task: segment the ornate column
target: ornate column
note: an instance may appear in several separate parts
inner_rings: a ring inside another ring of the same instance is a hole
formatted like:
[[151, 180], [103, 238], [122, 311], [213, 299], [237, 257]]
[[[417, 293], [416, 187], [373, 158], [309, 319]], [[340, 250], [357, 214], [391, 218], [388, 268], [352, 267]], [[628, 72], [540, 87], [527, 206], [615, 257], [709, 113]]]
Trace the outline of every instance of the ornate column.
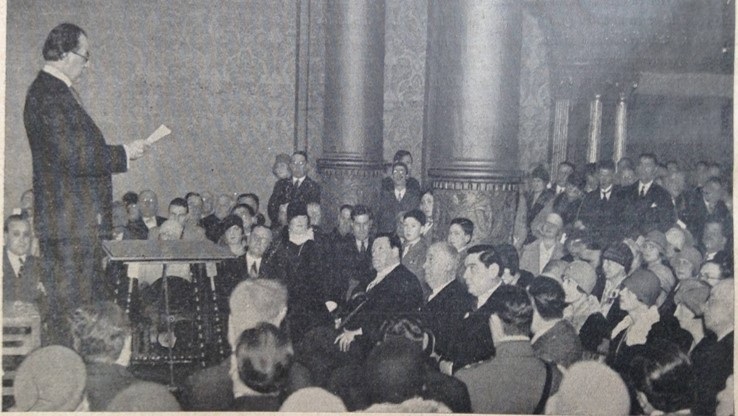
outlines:
[[324, 183], [322, 194], [323, 218], [327, 230], [335, 225], [339, 205], [362, 203], [371, 207], [378, 198], [382, 173], [383, 147], [383, 119], [385, 4], [384, 0], [338, 0], [326, 2], [325, 23], [326, 36], [323, 158], [318, 161], [318, 168]]
[[587, 152], [587, 162], [592, 163], [597, 162], [599, 158], [599, 146], [601, 138], [602, 110], [602, 104], [601, 97], [598, 93], [590, 104], [590, 119], [588, 135]]
[[475, 241], [511, 242], [520, 173], [518, 167], [518, 122], [520, 59], [522, 40], [522, 4], [515, 0], [472, 0], [462, 1], [430, 0], [429, 5], [425, 124], [424, 129], [425, 146], [429, 147], [428, 175], [433, 187], [441, 228], [444, 232], [449, 221], [456, 216], [468, 217], [476, 224]]
[[613, 150], [613, 160], [616, 164], [621, 159], [626, 156], [627, 136], [627, 111], [626, 96], [624, 93], [620, 93], [616, 109], [615, 130], [615, 134]]
[[554, 169], [561, 163], [567, 160], [568, 133], [569, 113], [571, 105], [570, 99], [566, 98], [560, 98], [555, 100], [553, 133], [552, 144], [552, 152], [551, 167]]

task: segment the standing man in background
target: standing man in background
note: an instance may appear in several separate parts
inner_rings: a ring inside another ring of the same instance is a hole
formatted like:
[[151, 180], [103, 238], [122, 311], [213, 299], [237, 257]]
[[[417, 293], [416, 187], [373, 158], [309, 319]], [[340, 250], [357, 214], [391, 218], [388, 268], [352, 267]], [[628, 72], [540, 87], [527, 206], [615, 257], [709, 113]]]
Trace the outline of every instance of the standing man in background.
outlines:
[[145, 140], [137, 140], [125, 145], [108, 145], [99, 129], [86, 111], [72, 84], [80, 78], [89, 64], [90, 52], [86, 33], [76, 25], [64, 23], [54, 28], [48, 35], [43, 47], [44, 66], [28, 90], [24, 111], [24, 122], [32, 154], [35, 222], [36, 232], [39, 238], [44, 275], [48, 282], [47, 289], [49, 297], [50, 315], [56, 322], [49, 322], [50, 341], [70, 345], [67, 315], [78, 306], [103, 297], [102, 251], [100, 241], [111, 237], [112, 174], [127, 171], [128, 161], [142, 157], [147, 146]]

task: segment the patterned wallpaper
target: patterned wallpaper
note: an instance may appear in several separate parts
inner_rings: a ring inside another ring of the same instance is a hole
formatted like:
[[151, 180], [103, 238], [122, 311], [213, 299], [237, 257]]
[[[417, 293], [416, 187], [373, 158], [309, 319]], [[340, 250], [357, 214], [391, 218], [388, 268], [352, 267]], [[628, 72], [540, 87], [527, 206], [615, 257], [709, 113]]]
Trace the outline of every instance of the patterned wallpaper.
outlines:
[[126, 190], [150, 187], [158, 192], [162, 212], [170, 199], [191, 190], [209, 190], [214, 193], [255, 191], [266, 202], [274, 180], [270, 171], [274, 153], [291, 151], [293, 145], [295, 83], [295, 52], [297, 3], [293, 0], [256, 0], [223, 2], [221, 7], [212, 7], [214, 3], [198, 0], [172, 2], [122, 0], [98, 2], [68, 0], [51, 2], [10, 0], [7, 13], [6, 155], [5, 177], [6, 181], [6, 210], [16, 204], [22, 191], [31, 185], [31, 159], [22, 119], [22, 109], [26, 91], [42, 62], [40, 54], [42, 44], [50, 29], [60, 22], [73, 22], [84, 28], [89, 35], [92, 58], [89, 69], [78, 88], [86, 107], [111, 144], [147, 137], [162, 122], [173, 128], [172, 136], [159, 142], [145, 158], [132, 163], [129, 173], [114, 176], [114, 194], [120, 197]]

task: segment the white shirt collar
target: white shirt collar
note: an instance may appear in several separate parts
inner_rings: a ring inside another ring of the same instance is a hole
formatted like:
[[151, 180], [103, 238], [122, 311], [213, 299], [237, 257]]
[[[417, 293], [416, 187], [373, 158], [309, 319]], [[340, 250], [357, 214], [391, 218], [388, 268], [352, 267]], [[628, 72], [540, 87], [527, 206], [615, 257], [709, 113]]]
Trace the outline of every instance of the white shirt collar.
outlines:
[[479, 297], [477, 299], [477, 309], [484, 305], [498, 287], [500, 287], [502, 283], [501, 279], [500, 282], [491, 289], [483, 294]]
[[262, 259], [263, 258], [256, 258], [252, 256], [251, 256], [249, 252], [247, 252], [246, 255], [246, 261], [248, 266], [250, 267], [252, 263], [256, 263], [258, 269], [260, 267], [260, 263]]
[[432, 290], [431, 294], [429, 295], [428, 302], [434, 298], [435, 297], [448, 286], [456, 279], [452, 279], [447, 282], [441, 286], [437, 288]]
[[42, 71], [57, 78], [65, 83], [67, 87], [71, 87], [72, 82], [62, 71], [55, 67], [46, 63], [42, 69]]
[[6, 249], [6, 252], [8, 256], [9, 261], [13, 269], [17, 276], [19, 270], [21, 266], [21, 259], [24, 263], [26, 260], [27, 256], [19, 256]]
[[641, 188], [642, 186], [643, 188], [643, 193], [647, 193], [653, 183], [653, 180], [649, 181], [651, 182], [645, 183], [639, 181], [639, 193]]
[[157, 221], [155, 216], [151, 217], [142, 217], [144, 224], [150, 229], [156, 227], [157, 227]]

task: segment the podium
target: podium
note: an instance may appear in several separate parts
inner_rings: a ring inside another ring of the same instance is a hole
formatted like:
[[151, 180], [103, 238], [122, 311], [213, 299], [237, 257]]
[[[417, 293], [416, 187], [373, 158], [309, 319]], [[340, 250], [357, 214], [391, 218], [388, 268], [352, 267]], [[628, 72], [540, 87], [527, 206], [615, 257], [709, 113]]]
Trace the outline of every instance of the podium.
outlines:
[[[138, 263], [159, 263], [163, 264], [161, 279], [166, 329], [166, 356], [150, 355], [147, 349], [142, 354], [139, 347], [141, 343], [134, 334], [134, 340], [139, 341], [132, 344], [131, 364], [148, 364], [164, 363], [168, 364], [169, 370], [170, 387], [174, 387], [174, 363], [190, 363], [198, 361], [204, 367], [206, 363], [206, 340], [203, 334], [203, 325], [205, 320], [215, 325], [222, 332], [216, 299], [215, 280], [205, 274], [204, 278], [209, 280], [207, 285], [202, 285], [193, 274], [192, 281], [194, 304], [189, 306], [194, 310], [198, 336], [198, 356], [186, 355], [175, 356], [173, 352], [174, 333], [173, 328], [174, 319], [170, 312], [171, 294], [169, 281], [171, 277], [167, 273], [167, 266], [178, 264], [203, 264], [207, 262], [218, 262], [235, 257], [227, 247], [218, 246], [208, 240], [202, 241], [123, 240], [119, 241], [103, 241], [102, 246], [109, 260], [125, 264]], [[204, 294], [200, 291], [199, 286], [210, 287], [212, 304], [216, 306], [211, 317], [204, 313], [206, 300]], [[121, 305], [130, 317], [135, 278], [130, 278], [128, 284], [125, 305]], [[142, 337], [145, 344], [151, 341], [146, 337]], [[217, 342], [222, 344], [222, 337], [218, 337]], [[220, 349], [222, 355], [224, 349], [221, 344]]]

